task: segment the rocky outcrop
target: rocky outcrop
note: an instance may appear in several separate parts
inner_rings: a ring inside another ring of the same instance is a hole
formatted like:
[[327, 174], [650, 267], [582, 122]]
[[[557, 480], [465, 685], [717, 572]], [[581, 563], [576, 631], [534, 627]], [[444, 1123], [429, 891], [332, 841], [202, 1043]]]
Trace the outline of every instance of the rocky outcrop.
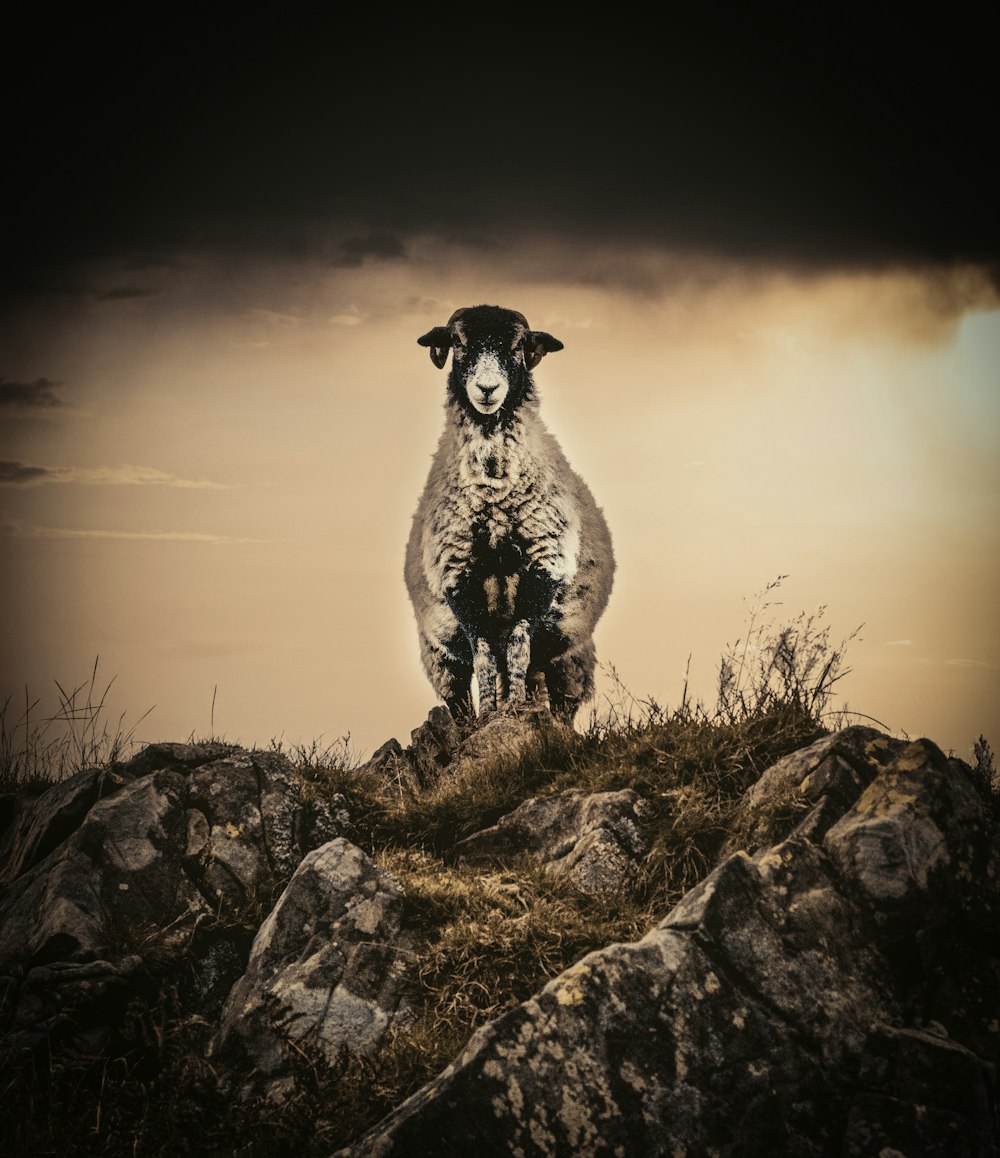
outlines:
[[398, 1012], [403, 990], [415, 960], [400, 931], [404, 894], [396, 881], [372, 862], [360, 849], [341, 837], [306, 855], [254, 940], [246, 972], [234, 986], [224, 1006], [215, 1051], [245, 1096], [257, 1092], [278, 1100], [290, 1090], [289, 1050], [304, 1044], [321, 1053], [328, 1065], [335, 1065], [343, 1048], [361, 1054], [370, 1053]]
[[[527, 1000], [477, 1031], [450, 1065], [341, 1155], [546, 1155], [676, 1155], [996, 1158], [1000, 1049], [1000, 808], [986, 781], [927, 741], [905, 742], [868, 728], [847, 728], [772, 764], [743, 796], [718, 866], [640, 941], [609, 945], [585, 956]], [[295, 1114], [303, 1104], [296, 1059], [309, 1065], [314, 1085], [380, 1074], [384, 1037], [405, 1042], [411, 999], [433, 953], [420, 906], [354, 842], [344, 798], [322, 793], [322, 778], [301, 780], [283, 756], [220, 744], [160, 744], [113, 768], [86, 770], [35, 798], [5, 798], [0, 814], [0, 1046], [9, 1058], [64, 1052], [99, 1060], [138, 994], [154, 1009], [161, 983], [185, 990], [211, 1038], [212, 1115], [225, 1117], [227, 1101]], [[580, 899], [580, 913], [605, 909], [643, 875], [650, 824], [664, 824], [686, 789], [667, 779], [654, 809], [636, 790], [539, 794], [448, 850], [440, 870], [460, 892], [476, 867], [536, 861], [601, 900]], [[560, 734], [548, 714], [497, 715], [473, 731], [437, 708], [404, 749], [393, 741], [379, 750], [358, 778], [380, 809], [397, 796], [371, 777], [396, 780], [407, 800], [463, 790], [478, 774], [522, 773]]]
[[461, 841], [454, 848], [453, 857], [456, 862], [477, 865], [510, 862], [527, 855], [545, 864], [548, 871], [568, 878], [583, 892], [595, 894], [615, 893], [633, 878], [643, 857], [649, 850], [640, 824], [651, 811], [648, 803], [632, 790], [596, 793], [571, 790], [530, 799], [492, 826]]
[[291, 764], [276, 752], [249, 752], [228, 744], [153, 744], [127, 763], [108, 770], [89, 769], [22, 804], [7, 828], [0, 905], [0, 977], [4, 978], [8, 1016], [22, 1044], [51, 1037], [53, 1010], [68, 1024], [77, 1007], [96, 1011], [101, 993], [120, 993], [124, 981], [138, 974], [148, 981], [164, 963], [184, 954], [195, 988], [224, 995], [243, 969], [252, 934], [309, 845], [311, 826]]
[[908, 744], [853, 730], [848, 736], [830, 737], [766, 777], [745, 803], [757, 819], [798, 794], [806, 803], [782, 819], [800, 831], [753, 856], [735, 851], [641, 941], [593, 952], [514, 1010], [477, 1032], [455, 1062], [343, 1155], [696, 1155], [986, 1155], [996, 1153], [996, 1069], [1000, 1056], [1000, 861], [995, 814], [975, 789], [967, 769], [925, 741]]

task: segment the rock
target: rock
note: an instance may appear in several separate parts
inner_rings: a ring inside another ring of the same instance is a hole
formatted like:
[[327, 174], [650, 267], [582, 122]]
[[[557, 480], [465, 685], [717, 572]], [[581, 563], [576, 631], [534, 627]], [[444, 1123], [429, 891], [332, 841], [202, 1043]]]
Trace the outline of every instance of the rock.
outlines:
[[396, 738], [391, 738], [375, 750], [367, 765], [371, 769], [383, 769], [395, 760], [404, 756], [404, 750]]
[[[183, 958], [191, 982], [201, 994], [223, 995], [244, 969], [250, 942], [246, 924], [256, 925], [290, 877], [303, 852], [296, 840], [301, 802], [293, 768], [283, 756], [213, 743], [201, 745], [156, 744], [111, 771], [86, 770], [25, 803], [8, 828], [0, 877], [7, 883], [0, 896], [0, 973], [12, 979], [8, 1000], [17, 1011], [19, 1031], [30, 1032], [25, 1020], [31, 1010], [39, 1011], [38, 1033], [52, 1027], [49, 1009], [62, 1002], [66, 977], [97, 961], [126, 978], [133, 974], [124, 964], [140, 954], [154, 973]], [[107, 1002], [109, 1019], [121, 1011]]]
[[227, 1063], [244, 1095], [260, 1090], [278, 1099], [290, 1088], [289, 1048], [305, 1041], [322, 1052], [329, 1064], [335, 1064], [344, 1046], [359, 1054], [370, 1053], [394, 1018], [414, 959], [399, 931], [404, 894], [396, 881], [372, 862], [360, 849], [340, 837], [305, 857], [254, 940], [247, 969], [227, 999], [214, 1052]]
[[189, 772], [240, 750], [236, 746], [217, 741], [208, 741], [199, 743], [178, 743], [162, 742], [148, 745], [128, 761], [116, 766], [118, 771], [130, 778], [135, 778], [162, 770]]
[[438, 705], [431, 709], [425, 722], [411, 732], [411, 744], [404, 750], [396, 739], [390, 739], [378, 749], [360, 771], [375, 773], [398, 784], [402, 790], [414, 795], [430, 788], [444, 777], [456, 774], [459, 768], [502, 757], [518, 760], [527, 747], [548, 733], [562, 732], [572, 735], [572, 728], [557, 721], [546, 707], [533, 704], [519, 710], [494, 713], [482, 722], [465, 720], [459, 726], [446, 706]]
[[526, 749], [549, 735], [574, 735], [573, 730], [570, 726], [557, 721], [546, 707], [530, 704], [517, 711], [501, 711], [490, 716], [463, 740], [456, 752], [456, 761], [467, 763], [488, 760], [495, 760], [498, 755], [513, 760], [520, 758]]
[[459, 729], [447, 707], [439, 705], [431, 709], [425, 723], [411, 733], [411, 744], [406, 754], [414, 770], [418, 783], [425, 787], [435, 782], [451, 762], [460, 743]]
[[0, 1058], [16, 1056], [23, 1049], [33, 1050], [43, 1043], [51, 1047], [51, 1043], [106, 1024], [109, 1005], [117, 1005], [121, 1014], [132, 991], [131, 978], [143, 963], [137, 955], [124, 958], [116, 964], [101, 960], [84, 963], [60, 963], [32, 968], [18, 987], [10, 977], [0, 1002], [6, 1031], [0, 1041]]
[[125, 785], [126, 776], [111, 769], [88, 768], [65, 780], [53, 785], [33, 800], [13, 798], [12, 816], [0, 845], [0, 885], [7, 884], [41, 861], [77, 829], [94, 803]]
[[[420, 791], [422, 782], [417, 772], [412, 758], [413, 750], [408, 748], [404, 750], [396, 739], [392, 738], [380, 746], [359, 770], [359, 775], [372, 774], [377, 775], [398, 786], [400, 790], [412, 794]], [[413, 736], [417, 735], [419, 729], [414, 731]]]
[[725, 848], [728, 855], [742, 848], [755, 849], [788, 835], [795, 830], [816, 840], [855, 802], [868, 783], [905, 744], [868, 727], [852, 726], [830, 735], [801, 750], [792, 753], [768, 768], [746, 793]]
[[479, 1030], [449, 1067], [342, 1154], [360, 1155], [663, 1155], [994, 1154], [997, 1140], [992, 1112], [1000, 1039], [996, 1026], [1000, 987], [996, 933], [1000, 878], [996, 821], [971, 785], [969, 770], [925, 742], [909, 744], [858, 734], [828, 738], [770, 776], [747, 806], [765, 827], [768, 793], [779, 779], [796, 791], [827, 762], [814, 809], [827, 799], [827, 819], [751, 856], [741, 850], [730, 856], [641, 941], [592, 952], [520, 1006]]
[[865, 1158], [873, 1154], [897, 1153], [962, 1158], [977, 1158], [990, 1153], [989, 1130], [970, 1128], [971, 1123], [987, 1124], [996, 1077], [975, 1053], [937, 1033], [877, 1025], [868, 1038], [859, 1076], [862, 1092], [850, 1103], [841, 1153], [847, 1158]]
[[905, 745], [885, 771], [865, 790], [851, 810], [828, 830], [823, 844], [836, 865], [877, 913], [879, 928], [904, 935], [923, 924], [941, 925], [960, 915], [968, 926], [993, 935], [1000, 929], [998, 886], [1000, 879], [1000, 849], [991, 838], [991, 825], [969, 776], [960, 772], [930, 741], [922, 740]]
[[0, 899], [0, 971], [53, 963], [114, 959], [112, 945], [129, 945], [123, 955], [158, 944], [167, 951], [189, 939], [198, 921], [210, 918], [213, 912], [184, 863], [188, 826], [186, 813], [187, 783], [178, 772], [162, 771], [144, 777], [94, 804], [71, 836], [34, 867], [18, 877]]
[[567, 877], [583, 891], [595, 894], [616, 892], [632, 877], [649, 848], [641, 830], [641, 821], [648, 816], [651, 807], [632, 790], [595, 793], [571, 790], [530, 799], [489, 829], [474, 834], [455, 845], [454, 858], [458, 863], [481, 864], [510, 861], [521, 855], [531, 855], [545, 863], [549, 872]]

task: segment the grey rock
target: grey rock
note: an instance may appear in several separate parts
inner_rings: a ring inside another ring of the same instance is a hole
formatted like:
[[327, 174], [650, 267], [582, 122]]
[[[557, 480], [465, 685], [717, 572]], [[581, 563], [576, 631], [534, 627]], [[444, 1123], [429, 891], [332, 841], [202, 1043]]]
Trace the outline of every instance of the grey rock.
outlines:
[[870, 784], [852, 809], [828, 830], [823, 842], [834, 863], [877, 915], [881, 938], [907, 936], [915, 927], [943, 925], [956, 917], [986, 937], [995, 937], [1000, 927], [1000, 848], [992, 822], [967, 770], [948, 759], [930, 741], [920, 740], [902, 746], [882, 774]]
[[[250, 940], [244, 927], [256, 918], [255, 928], [289, 879], [302, 854], [298, 782], [289, 761], [277, 753], [249, 752], [227, 744], [154, 744], [112, 771], [87, 770], [27, 802], [8, 827], [0, 873], [6, 885], [0, 892], [0, 973], [10, 977], [18, 1026], [31, 1035], [26, 1019], [38, 1012], [37, 1029], [52, 1028], [51, 1008], [60, 1008], [63, 972], [103, 960], [123, 978], [133, 975], [123, 964], [138, 953], [160, 970], [183, 958], [202, 994], [224, 994], [244, 969]], [[330, 835], [343, 811], [331, 810], [326, 830]]]
[[212, 910], [179, 861], [187, 840], [186, 781], [180, 774], [164, 770], [133, 782], [116, 794], [95, 803], [72, 836], [35, 867], [19, 877], [0, 898], [0, 970], [61, 961], [78, 962], [107, 958], [112, 945], [166, 949], [188, 940], [198, 920], [210, 917]]
[[10, 1004], [10, 1026], [15, 1031], [27, 1031], [45, 1028], [50, 1031], [63, 1023], [77, 1028], [87, 1024], [88, 1016], [100, 1015], [111, 999], [124, 1000], [130, 989], [131, 976], [141, 967], [141, 959], [135, 954], [116, 963], [101, 961], [82, 963], [59, 963], [48, 966], [38, 966], [28, 972]]
[[817, 840], [857, 800], [866, 786], [906, 743], [887, 736], [870, 727], [853, 726], [832, 734], [803, 749], [790, 754], [767, 769], [745, 794], [725, 850], [728, 855], [742, 848], [753, 849], [772, 844], [794, 831]]
[[348, 837], [353, 835], [354, 829], [346, 799], [341, 793], [335, 793], [329, 796], [313, 796], [306, 801], [297, 819], [296, 835], [295, 839], [299, 849], [310, 851], [342, 835]]
[[92, 805], [105, 796], [120, 789], [126, 781], [126, 776], [111, 769], [88, 768], [65, 780], [51, 786], [34, 799], [16, 801], [16, 814], [7, 828], [0, 846], [0, 885], [7, 884], [41, 861], [52, 852], [78, 828]]
[[596, 894], [617, 892], [634, 873], [649, 849], [640, 825], [651, 811], [649, 804], [631, 790], [595, 793], [571, 790], [528, 800], [489, 829], [474, 834], [455, 845], [454, 857], [459, 863], [480, 864], [510, 861], [525, 854], [538, 858], [553, 874], [567, 876], [584, 892]]
[[413, 768], [418, 783], [422, 786], [433, 784], [452, 761], [461, 739], [458, 727], [447, 707], [439, 705], [431, 709], [425, 722], [411, 733], [411, 743], [406, 754]]
[[375, 774], [396, 785], [401, 792], [412, 794], [419, 792], [421, 787], [421, 780], [415, 767], [412, 748], [404, 749], [396, 739], [392, 738], [380, 746], [359, 770], [362, 775], [369, 773]]
[[227, 998], [214, 1051], [237, 1077], [243, 1074], [242, 1093], [261, 1092], [278, 1099], [289, 1089], [289, 1048], [308, 1043], [334, 1065], [345, 1046], [355, 1053], [370, 1053], [395, 1015], [414, 960], [399, 931], [403, 897], [398, 883], [349, 842], [340, 837], [306, 856], [255, 938], [246, 971]]
[[532, 745], [544, 740], [547, 735], [573, 736], [573, 728], [555, 719], [547, 707], [531, 703], [515, 711], [505, 710], [492, 714], [479, 726], [463, 739], [455, 754], [457, 760], [466, 764], [495, 759], [499, 756], [514, 760], [520, 758]]
[[391, 738], [376, 749], [368, 762], [368, 766], [373, 769], [383, 768], [404, 755], [404, 751], [398, 740]]
[[[342, 1154], [360, 1155], [665, 1155], [994, 1154], [997, 1140], [992, 1110], [1000, 1040], [995, 1023], [1000, 1002], [996, 910], [1000, 885], [995, 817], [972, 788], [968, 769], [947, 760], [929, 743], [908, 744], [855, 734], [825, 740], [773, 775], [797, 790], [834, 755], [851, 770], [826, 763], [824, 796], [841, 817], [750, 855], [740, 850], [727, 858], [643, 940], [591, 953], [517, 1008], [479, 1030], [449, 1067]], [[766, 793], [760, 793], [758, 819], [766, 826]], [[964, 972], [970, 959], [980, 965], [971, 979]]]
[[404, 793], [417, 794], [440, 781], [485, 761], [495, 761], [497, 757], [515, 760], [547, 733], [561, 732], [572, 735], [572, 728], [556, 720], [546, 706], [531, 704], [518, 710], [493, 713], [482, 722], [463, 719], [460, 726], [445, 706], [439, 705], [431, 709], [425, 722], [411, 732], [411, 744], [404, 750], [394, 738], [377, 749], [362, 771], [374, 772], [396, 783]]
[[183, 743], [161, 742], [148, 745], [129, 760], [117, 765], [116, 770], [130, 778], [144, 776], [157, 771], [165, 770], [189, 772], [239, 750], [236, 746], [219, 741], [206, 741], [197, 743]]

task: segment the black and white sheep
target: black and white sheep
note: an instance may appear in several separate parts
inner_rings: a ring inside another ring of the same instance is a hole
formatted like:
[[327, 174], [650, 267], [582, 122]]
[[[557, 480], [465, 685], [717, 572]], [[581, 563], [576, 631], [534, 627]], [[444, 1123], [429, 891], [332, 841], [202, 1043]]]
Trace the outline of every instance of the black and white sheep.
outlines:
[[567, 722], [594, 689], [594, 629], [609, 600], [615, 565], [609, 528], [586, 483], [572, 470], [556, 440], [542, 422], [531, 372], [545, 355], [564, 346], [548, 333], [531, 330], [523, 314], [496, 306], [480, 305], [457, 310], [447, 322], [418, 338], [436, 367], [443, 368], [450, 348], [453, 356], [447, 383], [446, 422], [412, 525], [406, 552], [405, 579], [417, 621], [422, 661], [431, 683], [455, 714], [471, 712], [473, 675], [478, 689], [480, 715], [540, 694], [543, 676], [552, 711]]

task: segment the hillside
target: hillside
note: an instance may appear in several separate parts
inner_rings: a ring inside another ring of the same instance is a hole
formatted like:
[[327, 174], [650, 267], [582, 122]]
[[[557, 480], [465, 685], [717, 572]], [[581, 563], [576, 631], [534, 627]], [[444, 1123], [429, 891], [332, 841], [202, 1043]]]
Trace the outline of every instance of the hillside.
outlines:
[[557, 724], [543, 707], [476, 726], [435, 707], [405, 747], [391, 740], [361, 765], [345, 751], [255, 751], [216, 741], [156, 744], [47, 785], [29, 782], [2, 798], [0, 956], [3, 992], [2, 1073], [9, 1152], [39, 1154], [469, 1154], [860, 1154], [994, 1154], [997, 1141], [995, 1071], [1000, 1043], [1000, 848], [992, 756], [984, 743], [974, 769], [925, 740], [908, 741], [867, 726], [827, 727], [800, 687], [721, 700], [715, 711], [635, 705], [579, 732]]

